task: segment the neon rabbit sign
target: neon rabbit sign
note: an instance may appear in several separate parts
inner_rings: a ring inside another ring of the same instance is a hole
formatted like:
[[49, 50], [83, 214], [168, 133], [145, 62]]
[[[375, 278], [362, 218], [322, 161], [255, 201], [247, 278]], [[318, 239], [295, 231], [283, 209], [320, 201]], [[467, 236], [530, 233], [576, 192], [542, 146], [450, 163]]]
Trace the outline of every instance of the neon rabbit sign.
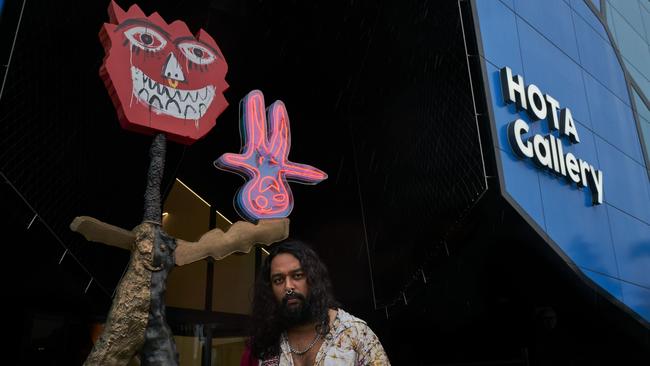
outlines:
[[327, 179], [327, 174], [311, 166], [288, 161], [291, 140], [288, 114], [283, 101], [276, 101], [265, 111], [264, 97], [261, 91], [253, 90], [240, 102], [240, 134], [242, 145], [241, 154], [225, 153], [214, 163], [217, 168], [239, 174], [247, 181], [239, 190], [234, 200], [236, 210], [243, 217], [251, 221], [262, 219], [287, 217], [293, 209], [293, 198], [288, 181], [309, 184], [315, 184]]
[[115, 2], [111, 2], [109, 9], [110, 22], [103, 25], [100, 32], [100, 38], [106, 52], [100, 73], [117, 110], [121, 126], [128, 130], [148, 134], [164, 132], [170, 140], [188, 145], [201, 138], [214, 127], [216, 119], [228, 105], [223, 93], [228, 87], [225, 77], [228, 66], [214, 39], [202, 29], [194, 36], [183, 21], [177, 20], [169, 24], [157, 13], [146, 16], [136, 4], [124, 11]]

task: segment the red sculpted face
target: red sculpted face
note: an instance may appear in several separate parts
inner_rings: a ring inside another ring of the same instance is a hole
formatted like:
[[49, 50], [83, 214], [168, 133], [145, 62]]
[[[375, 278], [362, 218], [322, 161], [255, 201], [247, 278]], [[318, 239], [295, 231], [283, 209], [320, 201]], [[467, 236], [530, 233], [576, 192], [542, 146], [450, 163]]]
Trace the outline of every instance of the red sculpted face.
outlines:
[[168, 25], [156, 12], [146, 17], [137, 5], [132, 5], [126, 13], [115, 2], [111, 2], [109, 9], [110, 23], [105, 23], [99, 34], [106, 53], [100, 74], [111, 95], [123, 128], [134, 131], [149, 134], [163, 132], [173, 141], [189, 145], [204, 136], [215, 124], [216, 119], [228, 105], [223, 95], [228, 86], [225, 80], [227, 64], [217, 44], [205, 31], [201, 30], [194, 37], [184, 22], [178, 20]]

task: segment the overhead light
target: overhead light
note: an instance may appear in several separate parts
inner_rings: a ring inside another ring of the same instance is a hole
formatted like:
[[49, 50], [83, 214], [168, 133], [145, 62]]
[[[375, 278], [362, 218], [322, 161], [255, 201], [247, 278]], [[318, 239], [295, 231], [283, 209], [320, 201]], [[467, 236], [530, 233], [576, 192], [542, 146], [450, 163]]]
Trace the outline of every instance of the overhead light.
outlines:
[[193, 194], [202, 201], [209, 207], [211, 207], [211, 205], [205, 200], [201, 197], [195, 192], [180, 180], [181, 179], [176, 178], [176, 182], [177, 181]]
[[168, 212], [164, 212], [163, 211], [162, 216], [165, 217], [170, 214]]

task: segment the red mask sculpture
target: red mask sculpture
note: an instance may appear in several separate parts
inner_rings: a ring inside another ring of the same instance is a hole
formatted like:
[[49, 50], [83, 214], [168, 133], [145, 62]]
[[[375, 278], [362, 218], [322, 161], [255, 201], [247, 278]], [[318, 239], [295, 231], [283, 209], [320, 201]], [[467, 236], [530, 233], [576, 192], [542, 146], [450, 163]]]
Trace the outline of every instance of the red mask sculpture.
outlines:
[[147, 17], [137, 5], [133, 5], [126, 12], [112, 1], [109, 7], [110, 23], [105, 23], [100, 32], [100, 37], [106, 53], [100, 74], [111, 96], [123, 128], [133, 131], [148, 134], [163, 132], [173, 141], [188, 145], [203, 137], [215, 124], [216, 119], [228, 105], [223, 95], [228, 86], [225, 80], [227, 64], [215, 41], [203, 29], [193, 36], [185, 23], [178, 20], [168, 25], [157, 12]]

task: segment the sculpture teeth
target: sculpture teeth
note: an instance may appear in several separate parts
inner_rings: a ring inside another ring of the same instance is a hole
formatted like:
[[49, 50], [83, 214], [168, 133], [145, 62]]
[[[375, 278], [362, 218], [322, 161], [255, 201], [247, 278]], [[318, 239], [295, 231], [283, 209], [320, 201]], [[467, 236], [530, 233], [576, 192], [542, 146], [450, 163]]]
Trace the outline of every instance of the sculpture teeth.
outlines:
[[154, 112], [171, 116], [181, 119], [198, 120], [203, 116], [209, 107], [215, 95], [215, 86], [209, 85], [202, 88], [193, 90], [176, 89], [160, 83], [143, 73], [143, 71], [134, 66], [131, 67], [133, 90], [133, 94], [139, 102], [144, 104], [150, 108]]

